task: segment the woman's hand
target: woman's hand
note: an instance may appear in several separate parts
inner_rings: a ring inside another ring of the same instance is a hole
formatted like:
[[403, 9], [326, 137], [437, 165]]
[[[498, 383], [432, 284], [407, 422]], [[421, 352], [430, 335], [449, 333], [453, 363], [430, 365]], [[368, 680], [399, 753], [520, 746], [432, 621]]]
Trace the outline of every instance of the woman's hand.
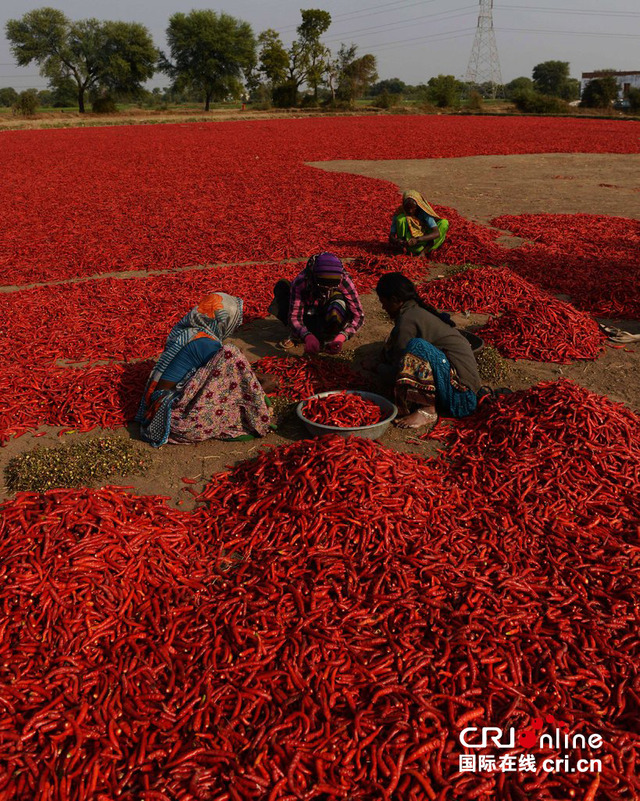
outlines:
[[347, 338], [345, 335], [340, 333], [330, 342], [326, 344], [325, 348], [327, 352], [331, 354], [335, 354], [339, 353], [342, 349], [343, 345]]
[[313, 334], [309, 333], [305, 338], [304, 343], [305, 353], [310, 354], [315, 354], [319, 353], [320, 349], [320, 343], [318, 339]]

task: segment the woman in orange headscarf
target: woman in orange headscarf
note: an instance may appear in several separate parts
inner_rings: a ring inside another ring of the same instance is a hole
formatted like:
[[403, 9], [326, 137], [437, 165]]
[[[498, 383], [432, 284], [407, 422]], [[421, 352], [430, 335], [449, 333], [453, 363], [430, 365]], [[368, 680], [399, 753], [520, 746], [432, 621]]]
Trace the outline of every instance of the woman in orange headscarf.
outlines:
[[149, 377], [136, 419], [141, 423], [141, 437], [155, 447], [168, 443], [193, 443], [209, 439], [249, 439], [267, 434], [270, 428], [270, 414], [265, 392], [273, 390], [268, 377], [256, 374], [239, 348], [225, 342], [242, 322], [243, 301], [222, 292], [213, 292], [200, 299], [198, 304], [175, 325], [169, 335], [165, 347]]
[[445, 239], [450, 224], [446, 219], [439, 217], [420, 192], [413, 190], [408, 190], [403, 193], [402, 204], [396, 211], [393, 218], [389, 239], [391, 246], [398, 250], [402, 250], [417, 256], [429, 253], [441, 246]]

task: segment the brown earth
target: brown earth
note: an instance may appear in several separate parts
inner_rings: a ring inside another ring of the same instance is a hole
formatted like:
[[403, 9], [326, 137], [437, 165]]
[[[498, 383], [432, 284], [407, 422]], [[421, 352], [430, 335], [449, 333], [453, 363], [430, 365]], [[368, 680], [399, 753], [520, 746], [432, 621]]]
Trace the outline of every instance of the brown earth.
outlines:
[[[245, 109], [229, 107], [214, 109], [206, 113], [201, 107], [183, 107], [167, 109], [124, 108], [113, 114], [95, 114], [89, 111], [81, 115], [78, 111], [52, 110], [38, 112], [32, 117], [13, 116], [10, 109], [0, 109], [0, 130], [29, 129], [147, 124], [205, 122], [236, 120], [285, 119], [308, 117], [367, 116], [414, 114], [446, 114], [455, 115], [461, 113], [454, 109], [437, 110], [411, 105], [384, 110], [371, 106], [358, 105], [356, 109], [336, 110], [316, 108], [258, 109], [249, 105]], [[582, 118], [615, 119], [637, 119], [637, 117], [614, 109], [598, 110], [573, 107], [567, 116]], [[493, 103], [482, 112], [471, 112], [475, 116], [519, 115], [514, 105], [506, 100]]]
[[[417, 161], [339, 162], [315, 164], [324, 169], [346, 171], [391, 181], [402, 188], [412, 187], [424, 191], [435, 203], [452, 206], [469, 218], [486, 225], [490, 219], [504, 213], [603, 213], [640, 219], [640, 156], [547, 154], [524, 156], [499, 156]], [[284, 444], [304, 436], [304, 429], [294, 418], [262, 441], [235, 443], [211, 441], [192, 446], [166, 446], [156, 451], [140, 441], [136, 446], [150, 461], [145, 475], [111, 482], [131, 486], [139, 493], [164, 495], [185, 510], [193, 505], [193, 498], [180, 478], [196, 478], [195, 490], [202, 488], [212, 474], [255, 454], [263, 443]], [[521, 390], [541, 381], [567, 377], [596, 392], [640, 411], [640, 346], [617, 349], [606, 347], [596, 362], [578, 362], [568, 365], [543, 364], [526, 361], [510, 362], [510, 377], [500, 383]], [[373, 294], [362, 298], [367, 320], [356, 338], [346, 345], [354, 357], [354, 367], [386, 337], [391, 326]], [[244, 326], [233, 342], [241, 347], [252, 361], [265, 355], [282, 354], [275, 347], [285, 330], [272, 316]], [[56, 428], [49, 428], [46, 435], [37, 439], [28, 434], [11, 442], [0, 452], [0, 466], [4, 467], [11, 457], [37, 447], [61, 444]], [[416, 442], [414, 433], [391, 428], [380, 442], [396, 450], [435, 454], [435, 444]], [[454, 320], [462, 328], [482, 325], [488, 317], [481, 315], [454, 315]], [[640, 333], [640, 321], [610, 321], [632, 332]], [[447, 274], [451, 268], [435, 263], [431, 266], [429, 278]], [[66, 434], [64, 440], [94, 437], [114, 432], [93, 432], [86, 434]], [[138, 439], [135, 424], [117, 433]], [[0, 497], [8, 495], [3, 487]]]

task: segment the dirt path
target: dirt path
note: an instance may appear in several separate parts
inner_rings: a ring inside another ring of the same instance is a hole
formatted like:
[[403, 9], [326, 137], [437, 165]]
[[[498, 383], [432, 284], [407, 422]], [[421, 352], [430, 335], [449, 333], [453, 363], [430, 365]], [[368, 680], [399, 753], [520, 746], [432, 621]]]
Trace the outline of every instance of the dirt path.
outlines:
[[[640, 218], [640, 156], [586, 155], [548, 155], [480, 157], [423, 161], [336, 162], [314, 164], [321, 169], [350, 172], [391, 181], [402, 188], [415, 187], [425, 192], [435, 203], [452, 206], [469, 218], [486, 225], [492, 217], [505, 213], [600, 213]], [[132, 487], [138, 492], [165, 495], [184, 509], [192, 507], [194, 499], [180, 479], [185, 476], [196, 479], [195, 490], [201, 489], [212, 474], [255, 454], [261, 444], [284, 444], [304, 436], [304, 429], [294, 420], [280, 431], [256, 443], [205, 442], [194, 446], [166, 446], [156, 451], [140, 441], [137, 446], [151, 461], [146, 475], [113, 481]], [[638, 410], [640, 406], [640, 347], [615, 350], [607, 347], [598, 361], [558, 365], [519, 361], [511, 364], [511, 375], [505, 383], [513, 389], [527, 388], [543, 380], [555, 380], [563, 375], [590, 389]], [[283, 326], [271, 316], [243, 327], [233, 342], [241, 347], [252, 362], [264, 355], [282, 354], [274, 347], [283, 334]], [[362, 331], [347, 347], [355, 350], [355, 366], [385, 338], [391, 326], [373, 295], [363, 297], [366, 319]], [[35, 439], [29, 434], [11, 442], [0, 451], [1, 468], [13, 456], [38, 446], [59, 445], [57, 430], [52, 428], [44, 437]], [[414, 442], [415, 433], [391, 429], [380, 442], [395, 449], [434, 454], [436, 445]], [[488, 317], [481, 315], [453, 316], [462, 329], [483, 324]], [[448, 267], [435, 263], [430, 271], [431, 279], [448, 272]], [[67, 434], [62, 440], [101, 436], [101, 431], [82, 435]], [[135, 425], [117, 432], [138, 439]], [[629, 321], [628, 328], [640, 331], [640, 321]], [[114, 278], [132, 278], [131, 274], [116, 273]], [[7, 497], [2, 488], [0, 497]]]

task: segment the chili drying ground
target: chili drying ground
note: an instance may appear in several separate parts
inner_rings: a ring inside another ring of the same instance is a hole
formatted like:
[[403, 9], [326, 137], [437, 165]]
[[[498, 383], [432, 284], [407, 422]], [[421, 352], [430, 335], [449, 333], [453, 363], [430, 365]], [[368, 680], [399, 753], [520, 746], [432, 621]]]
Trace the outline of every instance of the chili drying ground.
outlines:
[[3, 506], [0, 600], [4, 614], [0, 684], [0, 791], [5, 799], [119, 798], [143, 801], [324, 798], [375, 799], [561, 799], [590, 797], [594, 776], [568, 772], [475, 774], [459, 772], [459, 732], [467, 725], [523, 728], [544, 712], [569, 723], [570, 731], [603, 735], [598, 799], [632, 798], [638, 794], [637, 747], [640, 578], [639, 518], [640, 422], [630, 412], [566, 381], [517, 394], [449, 429], [449, 458], [435, 462], [394, 453], [367, 440], [324, 438], [266, 451], [230, 472], [214, 476], [204, 495], [206, 507], [190, 515], [170, 510], [157, 497], [134, 498], [114, 489], [23, 494]]
[[[4, 506], [1, 589], [9, 656], [0, 661], [5, 703], [0, 714], [0, 747], [14, 769], [4, 791], [31, 800], [53, 784], [55, 798], [86, 796], [95, 784], [108, 796], [120, 785], [135, 799], [204, 797], [223, 780], [218, 797], [293, 797], [306, 786], [324, 795], [332, 781], [337, 796], [402, 797], [551, 798], [592, 797], [591, 776], [466, 776], [457, 772], [457, 731], [467, 722], [512, 723], [520, 728], [540, 711], [551, 710], [577, 730], [604, 734], [604, 766], [598, 798], [632, 798], [637, 793], [637, 497], [637, 420], [604, 400], [566, 383], [517, 396], [455, 428], [449, 463], [427, 464], [363, 442], [352, 447], [304, 443], [263, 456], [211, 484], [209, 510], [188, 515], [170, 510], [156, 497], [133, 499], [120, 491], [76, 492], [20, 497]], [[241, 231], [247, 202], [269, 195], [286, 198], [288, 169], [274, 152], [262, 154], [257, 143], [279, 138], [298, 159], [356, 156], [409, 155], [427, 121], [391, 119], [371, 129], [367, 121], [309, 121], [283, 135], [283, 122], [247, 130], [245, 143], [233, 147], [187, 195], [181, 183], [170, 204], [180, 217], [163, 219], [164, 240], [153, 226], [167, 211], [167, 184], [149, 176], [148, 140], [133, 132], [92, 139], [95, 160], [85, 167], [101, 186], [89, 196], [54, 170], [36, 187], [23, 181], [6, 241], [25, 256], [10, 280], [87, 274], [138, 266], [173, 266], [197, 260], [182, 242], [228, 258], [240, 251], [239, 240], [216, 240], [217, 223]], [[119, 425], [134, 406], [148, 365], [122, 364], [54, 368], [54, 360], [122, 359], [154, 356], [167, 330], [214, 277], [247, 299], [250, 316], [258, 316], [273, 276], [297, 269], [275, 265], [113, 284], [100, 281], [85, 290], [19, 292], [2, 317], [6, 353], [18, 368], [8, 428], [54, 419], [68, 426]], [[308, 211], [304, 243], [285, 211], [283, 231], [272, 230], [272, 219], [258, 215], [259, 237], [270, 257], [327, 246], [361, 258], [353, 269], [360, 288], [371, 287], [389, 264], [376, 249], [389, 209], [398, 200], [394, 188], [370, 182], [317, 181], [305, 170], [300, 207]], [[631, 128], [549, 120], [471, 121], [427, 119], [437, 155], [534, 150], [639, 150]], [[450, 263], [472, 259], [495, 264], [495, 235], [448, 213], [457, 231], [439, 257]], [[213, 129], [192, 126], [160, 137], [173, 179], [185, 148], [201, 159]], [[329, 230], [313, 196], [318, 190], [338, 214], [358, 196], [371, 212], [362, 229]], [[113, 229], [72, 241], [66, 221], [50, 213], [61, 196], [79, 231], [87, 223], [82, 206]], [[118, 209], [103, 178], [110, 159], [126, 151], [122, 167], [131, 179]], [[36, 170], [36, 139], [15, 140], [5, 153]], [[76, 153], [80, 132], [58, 131], [50, 142], [56, 159]], [[33, 246], [16, 232], [31, 202], [40, 209]], [[210, 212], [226, 179], [246, 205], [220, 205], [222, 222]], [[232, 163], [249, 150], [263, 161], [244, 183]], [[399, 258], [390, 263], [418, 278], [429, 265]], [[220, 159], [237, 128], [217, 129]], [[132, 240], [109, 239], [125, 217]], [[45, 316], [38, 326], [28, 319], [34, 311]], [[261, 172], [282, 173], [267, 182]]]
[[[636, 126], [597, 121], [409, 117], [228, 123], [107, 129], [4, 132], [1, 161], [9, 178], [0, 190], [8, 195], [1, 223], [3, 280], [15, 283], [135, 269], [184, 267], [197, 262], [305, 257], [314, 250], [332, 247], [345, 257], [358, 257], [352, 269], [360, 291], [371, 289], [379, 273], [396, 267], [417, 278], [426, 273], [425, 265], [386, 255], [380, 243], [398, 196], [391, 184], [351, 175], [328, 174], [302, 165], [308, 159], [426, 156], [441, 158], [472, 154], [576, 151], [637, 153]], [[212, 283], [246, 298], [247, 320], [266, 314], [272, 282], [279, 276], [291, 277], [298, 267], [273, 263], [132, 279], [125, 287], [112, 277], [77, 285], [45, 286], [1, 297], [0, 365], [10, 385], [0, 423], [0, 441], [46, 424], [86, 431], [96, 426], [120, 426], [130, 419], [139, 396], [142, 370], [127, 364], [68, 367], [63, 362], [125, 361], [156, 356], [170, 327]], [[574, 254], [591, 221], [560, 220], [545, 244], [508, 251], [495, 242], [499, 233], [465, 220], [453, 208], [437, 208], [452, 221], [451, 234], [437, 256], [444, 263], [510, 264], [513, 269], [558, 291], [552, 275], [562, 273], [563, 241]], [[558, 308], [542, 320], [536, 310], [524, 328], [507, 319], [490, 328], [490, 337], [511, 357], [559, 360], [594, 357], [598, 350], [595, 336], [586, 336], [579, 319]], [[619, 242], [609, 282], [598, 294], [583, 287], [581, 306], [614, 315], [638, 307], [637, 282], [628, 267], [634, 243], [620, 220], [615, 230]], [[574, 265], [583, 278], [560, 276], [574, 287], [604, 272], [598, 248], [592, 248]], [[531, 339], [543, 324], [566, 326], [568, 343], [560, 349]], [[351, 202], [356, 196], [367, 208], [367, 214], [352, 215]], [[517, 218], [512, 225], [531, 236], [531, 221]], [[256, 235], [247, 254], [245, 231], [249, 227]], [[429, 132], [429, 154], [421, 143]], [[200, 169], [205, 151], [209, 170]], [[117, 189], [110, 177], [118, 172]]]

